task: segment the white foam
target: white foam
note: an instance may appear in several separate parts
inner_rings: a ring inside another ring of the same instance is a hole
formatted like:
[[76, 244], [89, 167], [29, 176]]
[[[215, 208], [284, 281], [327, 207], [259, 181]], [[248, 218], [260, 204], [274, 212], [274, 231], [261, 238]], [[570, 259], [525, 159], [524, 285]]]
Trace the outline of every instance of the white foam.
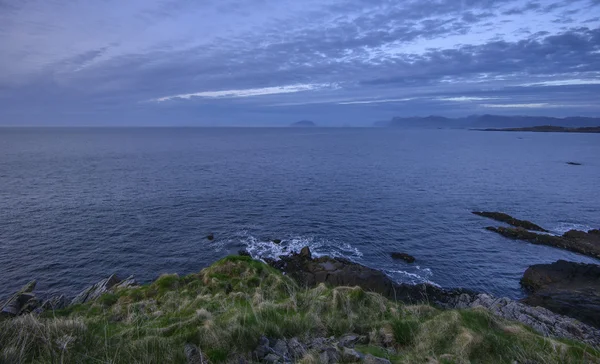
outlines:
[[594, 228], [588, 225], [575, 223], [570, 223], [560, 222], [555, 228], [551, 229], [551, 231], [559, 235], [561, 235], [565, 233], [570, 230], [575, 230], [586, 231], [586, 232]]

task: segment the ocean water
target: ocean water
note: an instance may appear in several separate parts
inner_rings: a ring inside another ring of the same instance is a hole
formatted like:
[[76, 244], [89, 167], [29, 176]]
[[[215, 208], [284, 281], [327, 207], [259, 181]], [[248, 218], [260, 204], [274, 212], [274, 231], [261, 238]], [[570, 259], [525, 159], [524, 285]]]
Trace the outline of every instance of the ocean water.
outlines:
[[[0, 130], [0, 297], [4, 297], [31, 279], [38, 279], [38, 291], [73, 294], [110, 274], [135, 275], [141, 282], [151, 281], [162, 273], [194, 273], [220, 258], [246, 247], [255, 255], [278, 256], [308, 245], [316, 254], [341, 256], [381, 270], [401, 282], [431, 282], [444, 287], [463, 287], [514, 298], [523, 297], [518, 281], [529, 265], [562, 259], [599, 263], [594, 259], [549, 247], [509, 240], [483, 229], [499, 223], [470, 214], [472, 210], [502, 211], [537, 223], [559, 234], [571, 228], [600, 228], [600, 134], [501, 133], [460, 130], [416, 130], [340, 128], [293, 129], [275, 128], [53, 128], [4, 128]], [[417, 257], [413, 265], [390, 259], [389, 252], [405, 252]], [[582, 162], [583, 166], [567, 166], [566, 161]], [[275, 238], [284, 240], [280, 246], [268, 242]], [[216, 240], [205, 239], [212, 232]]]

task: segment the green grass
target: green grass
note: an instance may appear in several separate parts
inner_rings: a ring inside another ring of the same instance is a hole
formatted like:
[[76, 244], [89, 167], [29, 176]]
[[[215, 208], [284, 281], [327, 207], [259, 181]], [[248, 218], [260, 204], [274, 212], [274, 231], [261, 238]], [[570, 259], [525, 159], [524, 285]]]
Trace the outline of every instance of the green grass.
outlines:
[[[356, 287], [328, 287], [321, 285], [311, 289], [301, 288], [294, 281], [266, 265], [249, 257], [226, 257], [199, 273], [187, 276], [163, 275], [150, 285], [120, 290], [103, 296], [95, 302], [46, 313], [39, 317], [31, 315], [0, 321], [0, 363], [185, 363], [184, 346], [187, 342], [198, 345], [211, 362], [234, 362], [241, 356], [248, 358], [261, 335], [278, 338], [330, 337], [352, 332], [370, 337], [369, 345], [357, 347], [364, 353], [386, 357], [393, 362], [414, 363], [434, 359], [441, 363], [511, 363], [515, 362], [572, 363], [600, 362], [600, 354], [589, 346], [571, 341], [545, 338], [518, 324], [499, 319], [484, 310], [440, 310], [427, 305], [402, 305]], [[302, 362], [309, 363], [316, 362], [318, 355], [310, 352]]]

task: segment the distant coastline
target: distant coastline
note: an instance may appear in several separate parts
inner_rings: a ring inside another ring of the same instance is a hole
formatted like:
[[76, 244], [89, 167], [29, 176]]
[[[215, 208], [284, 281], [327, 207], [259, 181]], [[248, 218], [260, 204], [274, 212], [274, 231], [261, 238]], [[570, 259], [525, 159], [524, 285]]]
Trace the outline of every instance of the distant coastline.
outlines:
[[471, 130], [484, 131], [493, 131], [516, 132], [531, 132], [554, 133], [600, 133], [600, 126], [592, 127], [568, 127], [558, 126], [545, 125], [541, 126], [528, 127], [512, 128], [497, 128], [475, 129]]
[[318, 126], [312, 121], [306, 120], [300, 120], [302, 121], [295, 122], [290, 125], [292, 127], [314, 127]]

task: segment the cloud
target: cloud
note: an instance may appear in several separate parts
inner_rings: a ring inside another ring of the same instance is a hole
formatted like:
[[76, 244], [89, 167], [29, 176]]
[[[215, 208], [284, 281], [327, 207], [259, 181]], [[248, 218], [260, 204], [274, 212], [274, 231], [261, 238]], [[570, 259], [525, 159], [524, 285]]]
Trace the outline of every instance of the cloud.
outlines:
[[539, 108], [545, 108], [550, 106], [550, 104], [546, 103], [531, 103], [527, 104], [486, 104], [480, 105], [487, 108], [518, 108], [522, 109]]
[[496, 97], [476, 97], [461, 96], [457, 97], [445, 97], [439, 98], [437, 99], [441, 101], [462, 102], [468, 102], [477, 101], [492, 100], [499, 99]]
[[204, 98], [238, 98], [260, 96], [292, 93], [318, 90], [324, 88], [336, 87], [335, 85], [327, 84], [298, 84], [294, 85], [271, 87], [251, 89], [215, 91], [208, 91], [168, 96], [157, 98], [149, 101], [162, 102], [177, 99], [183, 99], [188, 100], [195, 97]]
[[386, 103], [405, 102], [415, 100], [415, 98], [404, 98], [400, 99], [391, 99], [367, 100], [351, 101], [337, 102], [338, 105], [350, 105], [367, 104]]
[[538, 86], [561, 86], [584, 85], [600, 85], [600, 79], [568, 79], [566, 80], [552, 80], [534, 83], [519, 84], [519, 86], [525, 87]]

